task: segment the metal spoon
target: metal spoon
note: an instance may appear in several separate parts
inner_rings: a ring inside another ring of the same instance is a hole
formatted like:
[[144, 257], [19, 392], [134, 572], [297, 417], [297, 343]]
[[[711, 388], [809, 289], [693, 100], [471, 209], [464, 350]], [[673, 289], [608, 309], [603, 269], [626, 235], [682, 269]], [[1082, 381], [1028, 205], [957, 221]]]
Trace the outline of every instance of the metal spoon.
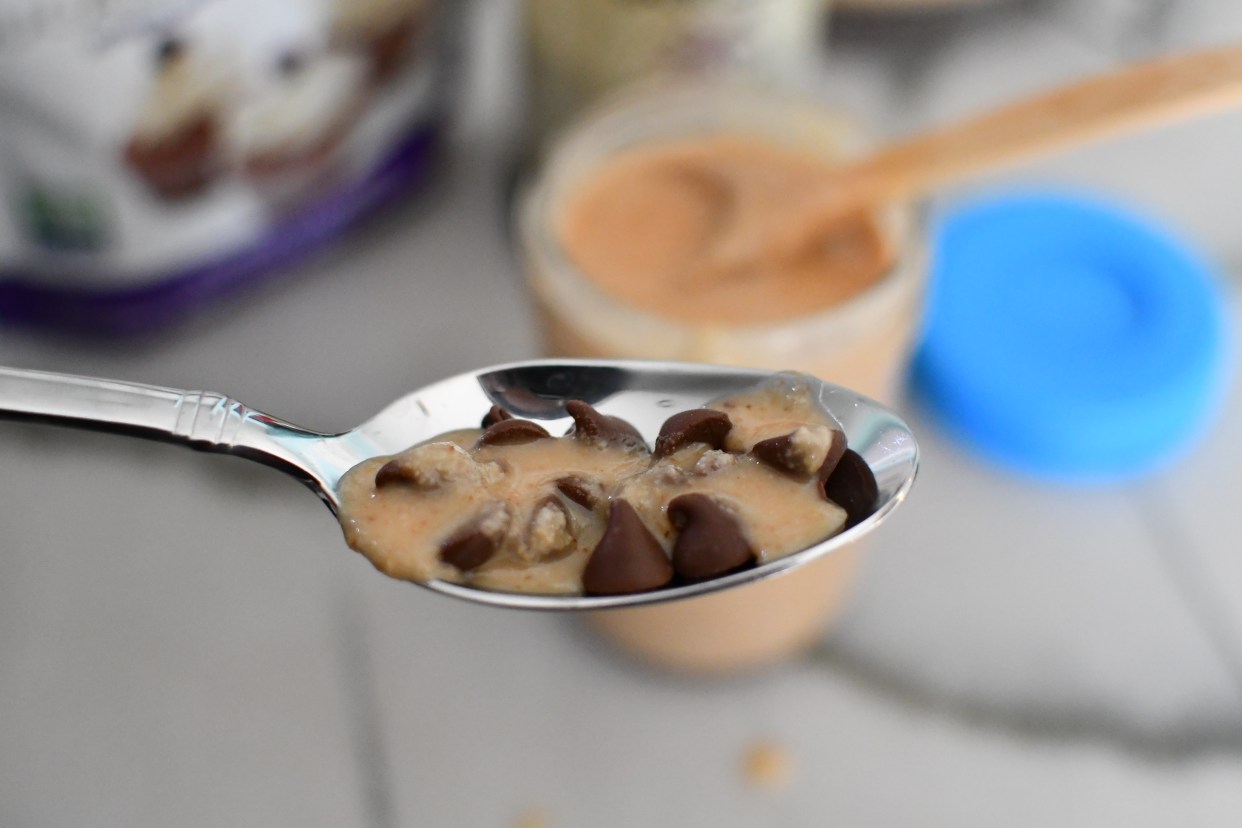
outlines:
[[[220, 394], [165, 388], [110, 380], [0, 367], [0, 417], [119, 433], [184, 445], [197, 450], [236, 455], [281, 469], [307, 484], [335, 514], [339, 507], [338, 484], [343, 473], [363, 459], [395, 453], [446, 431], [474, 426], [493, 403], [522, 418], [551, 421], [550, 432], [564, 431], [570, 422], [563, 403], [578, 398], [634, 424], [651, 443], [667, 416], [749, 388], [773, 374], [762, 371], [680, 363], [625, 361], [540, 360], [489, 367], [453, 377], [409, 393], [360, 426], [337, 435], [313, 432], [257, 411]], [[709, 581], [640, 594], [601, 597], [504, 593], [437, 581], [420, 584], [436, 592], [486, 605], [543, 610], [586, 610], [639, 605], [691, 597], [777, 575], [832, 552], [877, 528], [904, 498], [913, 483], [919, 455], [916, 442], [905, 422], [876, 402], [840, 387], [814, 380], [822, 404], [840, 420], [851, 447], [866, 459], [876, 476], [880, 494], [876, 512], [846, 532], [771, 563]]]

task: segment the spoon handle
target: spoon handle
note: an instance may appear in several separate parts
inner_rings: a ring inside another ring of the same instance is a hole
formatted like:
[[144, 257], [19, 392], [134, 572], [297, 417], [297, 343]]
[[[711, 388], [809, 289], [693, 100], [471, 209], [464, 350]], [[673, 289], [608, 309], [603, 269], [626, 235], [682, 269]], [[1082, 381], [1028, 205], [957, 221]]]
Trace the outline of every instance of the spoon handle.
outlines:
[[324, 435], [306, 431], [251, 409], [223, 395], [64, 374], [0, 367], [0, 419], [15, 419], [132, 435], [185, 445], [198, 450], [239, 455], [306, 477], [302, 470], [304, 449], [298, 444], [324, 440]]
[[1106, 137], [1242, 105], [1242, 47], [1237, 45], [1143, 62], [1041, 94], [895, 144], [837, 170], [781, 235], [786, 242], [796, 244], [851, 208], [892, 200], [915, 198], [943, 186]]
[[1223, 48], [1149, 61], [1057, 89], [891, 147], [873, 157], [867, 166], [878, 188], [891, 187], [900, 195], [918, 195], [945, 183], [1108, 136], [1218, 111], [1242, 104], [1242, 46]]

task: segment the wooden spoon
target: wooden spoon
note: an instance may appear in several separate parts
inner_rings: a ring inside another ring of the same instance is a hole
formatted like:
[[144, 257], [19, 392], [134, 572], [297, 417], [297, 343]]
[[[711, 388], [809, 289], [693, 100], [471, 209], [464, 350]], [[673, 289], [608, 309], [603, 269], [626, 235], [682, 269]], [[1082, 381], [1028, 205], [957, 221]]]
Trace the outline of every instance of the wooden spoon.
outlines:
[[819, 181], [809, 182], [806, 194], [752, 230], [738, 229], [718, 247], [716, 261], [731, 270], [769, 256], [792, 258], [804, 253], [840, 217], [876, 204], [914, 199], [971, 177], [1017, 165], [1028, 160], [1129, 131], [1135, 131], [1242, 105], [1242, 46], [1233, 46], [1145, 62], [1072, 84], [897, 143], [834, 169]]

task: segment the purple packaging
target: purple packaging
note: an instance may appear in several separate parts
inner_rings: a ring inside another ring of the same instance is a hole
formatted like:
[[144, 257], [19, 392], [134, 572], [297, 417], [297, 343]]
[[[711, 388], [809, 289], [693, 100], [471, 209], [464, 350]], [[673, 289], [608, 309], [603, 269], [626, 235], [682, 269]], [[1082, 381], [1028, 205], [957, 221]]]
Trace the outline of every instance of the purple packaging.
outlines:
[[376, 207], [419, 184], [431, 170], [445, 109], [460, 2], [440, 0], [0, 0], [0, 319], [104, 333], [139, 333], [174, 322], [217, 297], [262, 278], [332, 238]]

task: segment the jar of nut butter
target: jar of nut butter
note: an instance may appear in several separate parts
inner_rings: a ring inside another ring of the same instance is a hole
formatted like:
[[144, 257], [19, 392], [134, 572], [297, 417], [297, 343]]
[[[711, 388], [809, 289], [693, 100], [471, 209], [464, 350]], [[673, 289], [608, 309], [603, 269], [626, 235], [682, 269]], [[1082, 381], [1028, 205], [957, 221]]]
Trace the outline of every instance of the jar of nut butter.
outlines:
[[449, 0], [120, 0], [0, 0], [0, 318], [114, 333], [141, 332], [178, 319], [210, 299], [255, 280], [333, 237], [374, 207], [418, 184], [428, 172], [447, 99], [452, 41], [460, 4]]
[[686, 360], [806, 372], [891, 404], [899, 385], [921, 318], [926, 259], [921, 214], [908, 204], [885, 205], [848, 216], [824, 228], [805, 256], [793, 261], [754, 261], [737, 270], [714, 268], [712, 254], [740, 230], [739, 220], [779, 213], [792, 200], [806, 195], [806, 183], [839, 161], [865, 152], [870, 139], [854, 121], [806, 98], [740, 84], [693, 82], [639, 84], [599, 105], [555, 143], [544, 166], [520, 202], [516, 220], [526, 279], [536, 309], [543, 350], [547, 355]]
[[[921, 215], [907, 204], [882, 205], [833, 223], [794, 261], [755, 261], [740, 269], [714, 268], [712, 252], [749, 217], [767, 215], [800, 196], [819, 171], [868, 147], [867, 137], [855, 124], [812, 101], [730, 83], [686, 82], [632, 88], [597, 107], [553, 145], [545, 165], [523, 201], [517, 220], [526, 276], [546, 355], [687, 360], [807, 372], [886, 402], [894, 400], [920, 325], [926, 267]], [[600, 613], [592, 620], [609, 638], [646, 659], [681, 671], [723, 672], [756, 667], [796, 653], [818, 639], [846, 606], [860, 548], [855, 544], [790, 574], [690, 601]]]

